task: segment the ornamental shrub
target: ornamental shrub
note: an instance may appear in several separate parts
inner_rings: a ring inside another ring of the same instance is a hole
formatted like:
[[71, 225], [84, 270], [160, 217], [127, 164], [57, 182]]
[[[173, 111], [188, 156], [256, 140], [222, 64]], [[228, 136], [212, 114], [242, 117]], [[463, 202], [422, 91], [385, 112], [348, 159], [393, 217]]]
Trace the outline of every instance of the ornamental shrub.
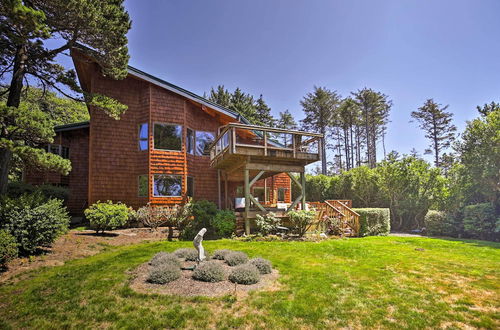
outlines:
[[148, 276], [147, 281], [151, 283], [158, 284], [165, 284], [173, 281], [181, 277], [181, 269], [175, 265], [171, 263], [163, 263], [156, 266], [152, 267]]
[[89, 221], [91, 227], [98, 233], [100, 230], [103, 234], [105, 230], [112, 230], [125, 225], [131, 216], [131, 213], [128, 207], [124, 204], [120, 202], [116, 203], [116, 204], [109, 200], [106, 202], [98, 202], [92, 205], [84, 211], [85, 216]]
[[480, 203], [482, 204], [469, 205], [464, 208], [463, 217], [463, 225], [465, 234], [469, 237], [490, 240], [498, 240], [500, 237], [500, 233], [496, 231], [497, 225], [500, 221], [500, 217], [495, 213], [495, 208], [489, 203]]
[[4, 267], [7, 262], [15, 258], [18, 254], [18, 250], [16, 240], [10, 233], [5, 230], [0, 230], [0, 268]]
[[60, 199], [66, 201], [69, 195], [69, 191], [68, 188], [48, 184], [44, 184], [39, 186], [35, 186], [27, 183], [19, 182], [12, 182], [8, 184], [7, 191], [7, 196], [14, 198], [20, 197], [21, 195], [28, 194], [32, 194], [36, 192], [40, 192], [46, 199]]
[[211, 224], [212, 219], [217, 215], [218, 211], [216, 204], [212, 202], [205, 200], [200, 200], [194, 202], [190, 204], [190, 213], [192, 216], [192, 220], [182, 229], [180, 228], [181, 233], [180, 238], [187, 240], [193, 240], [197, 233], [203, 228], [207, 228], [207, 232], [204, 238], [216, 236], [215, 231]]
[[219, 260], [224, 260], [226, 255], [233, 251], [226, 249], [221, 249], [214, 251], [213, 257], [211, 258]]
[[162, 252], [158, 252], [160, 253], [155, 254], [149, 263], [150, 265], [155, 266], [165, 263], [171, 263], [180, 268], [181, 267], [181, 263], [179, 259], [174, 254], [170, 253]]
[[33, 254], [40, 247], [49, 247], [55, 240], [58, 236], [67, 231], [70, 220], [66, 209], [61, 200], [53, 199], [45, 200], [45, 197], [39, 192], [29, 195], [26, 194], [14, 199], [7, 197], [3, 197], [0, 202], [0, 226], [11, 234], [16, 240], [20, 253], [24, 255]]
[[300, 237], [304, 236], [311, 226], [312, 225], [316, 215], [316, 212], [311, 210], [310, 211], [304, 210], [299, 210], [297, 211], [292, 211], [288, 212], [289, 219], [292, 226], [294, 230]]
[[225, 259], [226, 263], [230, 266], [234, 266], [246, 263], [248, 260], [248, 256], [243, 252], [237, 251], [233, 251], [225, 255]]
[[450, 236], [455, 237], [458, 231], [457, 224], [453, 222], [451, 217], [444, 212], [443, 211], [429, 210], [424, 218], [424, 222], [427, 234], [431, 235], [444, 236]]
[[357, 208], [352, 210], [356, 211], [360, 216], [360, 229], [359, 236], [375, 236], [388, 235], [390, 232], [390, 210], [387, 208]]
[[233, 211], [227, 210], [222, 210], [217, 212], [216, 216], [211, 220], [211, 225], [215, 232], [218, 237], [230, 237], [234, 232], [236, 224], [236, 217]]
[[270, 261], [266, 259], [260, 258], [254, 258], [249, 260], [249, 263], [253, 265], [259, 270], [260, 274], [268, 274], [272, 272], [272, 265]]
[[196, 267], [193, 273], [193, 278], [200, 281], [209, 282], [218, 282], [223, 281], [225, 277], [225, 273], [223, 267], [219, 262], [213, 261], [208, 261], [200, 264]]
[[281, 223], [280, 219], [276, 217], [276, 215], [272, 212], [268, 213], [263, 216], [259, 214], [256, 215], [255, 223], [257, 228], [257, 230], [260, 234], [265, 235], [271, 234], [276, 232], [278, 227], [282, 224]]
[[183, 259], [187, 261], [196, 261], [198, 257], [198, 252], [196, 249], [192, 248], [180, 248], [182, 249], [177, 249], [174, 253], [178, 258]]
[[234, 283], [248, 285], [257, 283], [260, 279], [260, 272], [255, 265], [248, 263], [236, 267], [232, 271], [229, 276], [229, 280]]

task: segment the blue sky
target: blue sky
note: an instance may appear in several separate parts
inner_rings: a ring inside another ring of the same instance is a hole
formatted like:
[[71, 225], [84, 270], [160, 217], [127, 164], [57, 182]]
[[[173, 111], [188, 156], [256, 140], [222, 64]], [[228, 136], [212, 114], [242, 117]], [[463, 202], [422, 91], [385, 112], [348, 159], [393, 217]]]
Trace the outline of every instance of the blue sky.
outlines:
[[387, 149], [407, 153], [414, 147], [422, 153], [428, 143], [415, 123], [409, 123], [411, 111], [416, 110], [429, 97], [444, 105], [449, 104], [449, 110], [455, 114], [455, 123], [461, 131], [465, 126], [465, 121], [477, 117], [475, 106], [500, 99], [500, 0], [382, 1], [338, 1], [218, 0], [204, 1], [128, 0], [125, 4], [133, 21], [132, 28], [128, 35], [131, 65], [202, 95], [220, 83], [232, 90], [237, 86], [256, 96], [263, 94], [275, 115], [288, 108], [298, 121], [303, 117], [299, 100], [316, 85], [338, 91], [343, 96], [363, 87], [368, 87], [389, 95], [394, 104], [386, 142]]

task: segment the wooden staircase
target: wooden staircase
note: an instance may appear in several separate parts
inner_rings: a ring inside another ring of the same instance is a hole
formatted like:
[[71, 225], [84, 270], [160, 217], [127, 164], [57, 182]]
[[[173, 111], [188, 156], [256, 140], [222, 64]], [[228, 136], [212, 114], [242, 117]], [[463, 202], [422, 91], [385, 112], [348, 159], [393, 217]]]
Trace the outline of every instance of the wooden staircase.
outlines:
[[325, 232], [329, 230], [333, 227], [339, 231], [340, 236], [344, 236], [355, 237], [359, 235], [360, 224], [359, 219], [359, 214], [352, 209], [352, 200], [327, 200], [324, 202], [309, 202], [309, 205], [316, 210], [317, 216], [316, 229]]

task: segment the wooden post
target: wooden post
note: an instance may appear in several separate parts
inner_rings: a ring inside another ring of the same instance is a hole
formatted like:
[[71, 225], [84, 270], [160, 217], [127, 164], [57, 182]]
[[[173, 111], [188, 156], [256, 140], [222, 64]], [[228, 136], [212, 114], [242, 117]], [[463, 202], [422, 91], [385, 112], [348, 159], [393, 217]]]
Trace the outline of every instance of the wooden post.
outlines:
[[218, 205], [219, 211], [221, 208], [221, 171], [219, 168], [217, 171], [217, 181], [218, 199]]
[[306, 190], [305, 192], [306, 180], [305, 173], [303, 172], [300, 173], [301, 181], [301, 185], [302, 205], [302, 210], [305, 210], [306, 208], [306, 204], [305, 206], [306, 200]]
[[249, 215], [250, 207], [250, 192], [249, 175], [249, 171], [248, 169], [244, 169], [244, 183], [245, 203], [245, 233], [250, 236], [250, 224], [248, 216]]
[[225, 172], [224, 175], [224, 190], [225, 194], [224, 203], [225, 209], [229, 209], [228, 196], [228, 185], [227, 176], [227, 172]]

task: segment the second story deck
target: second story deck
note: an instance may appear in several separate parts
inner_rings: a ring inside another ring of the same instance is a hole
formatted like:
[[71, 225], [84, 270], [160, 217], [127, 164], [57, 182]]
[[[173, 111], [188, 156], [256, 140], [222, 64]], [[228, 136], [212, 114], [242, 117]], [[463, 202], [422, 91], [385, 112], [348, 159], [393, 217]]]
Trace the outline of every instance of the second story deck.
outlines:
[[217, 136], [210, 150], [211, 167], [230, 171], [243, 167], [250, 170], [264, 170], [272, 172], [303, 172], [306, 165], [320, 160], [320, 152], [323, 141], [323, 134], [310, 133], [306, 132], [237, 123], [230, 123], [220, 128]]

